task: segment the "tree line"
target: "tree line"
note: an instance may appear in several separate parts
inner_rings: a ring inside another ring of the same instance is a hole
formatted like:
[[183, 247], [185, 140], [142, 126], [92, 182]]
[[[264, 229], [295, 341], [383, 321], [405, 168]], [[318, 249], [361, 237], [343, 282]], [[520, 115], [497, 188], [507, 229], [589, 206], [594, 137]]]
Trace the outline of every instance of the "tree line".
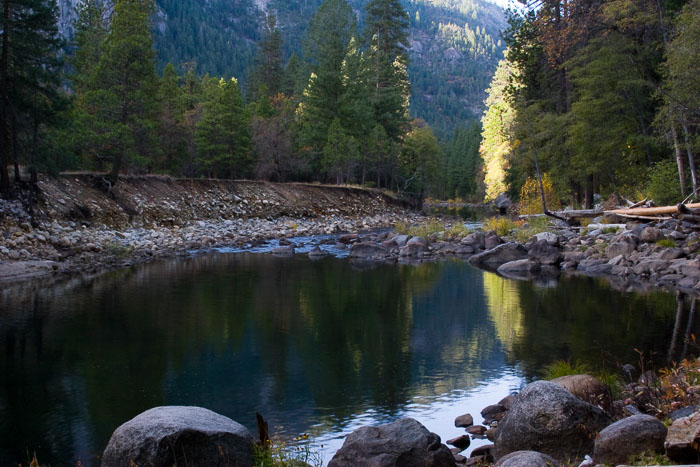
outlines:
[[407, 29], [410, 20], [398, 0], [371, 0], [367, 5], [363, 29], [359, 30], [355, 14], [345, 0], [326, 0], [311, 18], [303, 44], [303, 52], [283, 61], [283, 41], [274, 15], [268, 15], [244, 89], [235, 77], [200, 76], [194, 65], [181, 74], [169, 63], [158, 76], [152, 36], [153, 0], [118, 0], [111, 6], [100, 0], [85, 0], [79, 4], [72, 40], [65, 55], [57, 33], [55, 3], [49, 0], [4, 0], [0, 77], [2, 81], [0, 116], [0, 190], [7, 197], [14, 187], [7, 166], [14, 166], [14, 182], [21, 182], [20, 165], [52, 173], [68, 169], [103, 171], [104, 189], [112, 190], [120, 173], [161, 173], [187, 177], [248, 178], [277, 181], [311, 181], [360, 184], [390, 189], [419, 198], [428, 193], [461, 193], [472, 196], [476, 191], [473, 174], [466, 182], [459, 173], [475, 174], [478, 151], [464, 137], [479, 137], [473, 126], [457, 132], [454, 143], [443, 150], [429, 126], [422, 120], [410, 120]]
[[639, 199], [646, 197], [662, 204], [677, 203], [698, 190], [695, 154], [700, 144], [700, 50], [697, 45], [700, 34], [700, 0], [613, 0], [606, 2], [587, 0], [541, 0], [510, 14], [509, 28], [504, 35], [508, 48], [488, 91], [487, 110], [482, 119], [483, 126], [481, 152], [484, 162], [486, 191], [489, 198], [507, 189], [516, 197], [531, 180], [547, 178], [560, 199], [568, 204], [589, 207], [594, 204], [594, 194], [622, 196]]

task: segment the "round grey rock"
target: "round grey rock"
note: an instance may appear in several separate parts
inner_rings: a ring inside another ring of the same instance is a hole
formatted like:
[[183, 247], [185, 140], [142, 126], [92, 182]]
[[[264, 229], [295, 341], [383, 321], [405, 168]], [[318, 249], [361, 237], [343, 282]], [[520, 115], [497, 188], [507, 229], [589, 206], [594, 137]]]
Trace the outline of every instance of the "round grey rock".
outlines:
[[224, 416], [200, 407], [164, 406], [147, 410], [119, 427], [114, 431], [102, 458], [102, 467], [128, 467], [134, 464], [161, 467], [180, 465], [235, 466], [244, 467], [253, 466], [253, 452], [254, 438], [244, 426]]
[[553, 467], [561, 464], [550, 456], [535, 451], [515, 451], [499, 459], [496, 463], [494, 467]]
[[532, 450], [546, 454], [561, 462], [581, 460], [585, 454], [592, 452], [596, 435], [601, 430], [612, 423], [611, 419], [600, 409], [577, 398], [563, 388], [553, 383], [545, 381], [537, 381], [526, 386], [518, 396], [513, 405], [499, 424], [495, 438], [495, 457], [498, 459], [512, 452], [524, 450]]
[[431, 432], [416, 420], [409, 418], [404, 418], [392, 423], [375, 427], [362, 427], [352, 432], [345, 440], [341, 448], [330, 461], [328, 467], [346, 467], [363, 466], [384, 467], [407, 466], [431, 466], [436, 467], [455, 466], [454, 457], [448, 447], [441, 443], [439, 436]]
[[596, 463], [617, 465], [627, 462], [630, 457], [648, 451], [663, 453], [664, 449], [664, 442], [668, 431], [665, 425], [657, 419], [648, 415], [634, 415], [618, 421], [603, 429], [596, 438], [593, 458]]

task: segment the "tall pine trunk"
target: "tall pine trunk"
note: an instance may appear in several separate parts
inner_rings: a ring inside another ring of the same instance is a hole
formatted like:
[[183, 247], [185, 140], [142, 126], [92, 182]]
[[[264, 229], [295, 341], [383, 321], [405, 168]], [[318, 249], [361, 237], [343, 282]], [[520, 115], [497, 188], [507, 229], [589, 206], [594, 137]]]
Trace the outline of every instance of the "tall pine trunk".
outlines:
[[686, 186], [684, 166], [683, 163], [683, 156], [679, 141], [677, 132], [676, 123], [672, 118], [671, 121], [671, 129], [678, 171], [680, 181], [681, 195], [685, 198], [687, 190]]
[[7, 168], [9, 161], [9, 150], [10, 144], [8, 119], [10, 110], [9, 95], [9, 39], [11, 11], [9, 1], [5, 0], [3, 11], [3, 24], [2, 22], [3, 33], [2, 54], [0, 58], [0, 98], [0, 193], [4, 195], [9, 195], [10, 187], [9, 175]]
[[684, 137], [689, 166], [690, 167], [693, 190], [694, 193], [697, 193], [698, 187], [697, 173], [692, 149], [692, 145], [689, 138], [689, 131], [686, 120], [684, 115], [681, 115], [681, 122], [684, 134]]

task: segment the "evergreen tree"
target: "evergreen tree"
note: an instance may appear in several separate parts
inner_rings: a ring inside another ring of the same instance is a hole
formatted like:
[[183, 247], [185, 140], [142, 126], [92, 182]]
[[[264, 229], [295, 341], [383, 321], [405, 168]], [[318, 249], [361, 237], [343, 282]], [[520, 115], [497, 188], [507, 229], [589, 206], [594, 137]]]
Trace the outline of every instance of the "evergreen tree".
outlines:
[[314, 160], [322, 152], [327, 143], [329, 129], [334, 120], [339, 117], [339, 107], [344, 91], [342, 69], [349, 41], [354, 35], [356, 26], [354, 14], [345, 0], [325, 0], [310, 23], [305, 43], [305, 57], [312, 72], [302, 98], [301, 109], [301, 133], [300, 138], [303, 145], [308, 148]]
[[92, 89], [95, 77], [94, 73], [101, 57], [106, 37], [109, 29], [106, 4], [101, 0], [84, 0], [76, 6], [77, 19], [73, 25], [74, 33], [71, 43], [72, 53], [69, 60], [72, 70], [70, 77], [72, 88], [76, 95], [80, 95]]
[[282, 87], [282, 92], [288, 97], [301, 96], [303, 90], [305, 85], [308, 80], [308, 76], [304, 76], [302, 69], [301, 61], [296, 53], [293, 53], [286, 64], [284, 71]]
[[172, 64], [167, 64], [163, 71], [158, 90], [158, 103], [160, 108], [158, 122], [158, 133], [161, 152], [157, 167], [161, 171], [177, 175], [181, 174], [187, 155], [187, 142], [185, 138], [186, 133], [183, 129], [183, 121], [185, 109], [185, 97], [179, 85], [179, 78]]
[[237, 80], [233, 79], [227, 80], [221, 79], [218, 83], [210, 81], [206, 86], [205, 93], [205, 98], [201, 120], [196, 124], [196, 131], [195, 138], [198, 156], [198, 163], [204, 173], [211, 177], [226, 178], [236, 178], [246, 176], [249, 172], [251, 163], [250, 148], [249, 118], [243, 104]]
[[58, 38], [56, 23], [56, 6], [53, 0], [2, 0], [2, 16], [0, 20], [0, 193], [7, 196], [11, 189], [7, 165], [13, 160], [15, 167], [15, 182], [19, 181], [20, 140], [27, 131], [36, 137], [38, 125], [47, 120], [52, 113], [54, 104], [59, 98], [58, 51], [61, 44]]
[[351, 38], [341, 71], [342, 75], [343, 91], [339, 101], [338, 113], [341, 125], [346, 132], [355, 139], [361, 148], [359, 162], [361, 172], [360, 177], [361, 184], [365, 183], [371, 165], [368, 148], [370, 132], [375, 125], [373, 108], [368, 98], [370, 94], [369, 83], [369, 69], [363, 56], [358, 49], [355, 39]]
[[258, 50], [253, 64], [254, 68], [252, 77], [249, 79], [248, 88], [250, 90], [247, 94], [248, 102], [257, 100], [259, 96], [255, 95], [263, 84], [268, 92], [267, 96], [274, 96], [281, 92], [284, 84], [284, 71], [282, 65], [282, 36], [277, 27], [275, 14], [269, 13], [266, 16], [262, 40], [258, 44]]
[[467, 127], [457, 129], [447, 155], [447, 195], [452, 196], [473, 199], [483, 199], [481, 180], [478, 180], [478, 176], [481, 172], [482, 163], [479, 152], [481, 127], [478, 121], [472, 121]]
[[100, 60], [95, 70], [91, 90], [85, 93], [83, 104], [90, 116], [91, 124], [90, 138], [98, 152], [95, 157], [106, 158], [112, 162], [112, 168], [106, 180], [113, 186], [117, 183], [119, 174], [125, 164], [136, 164], [146, 168], [152, 166], [158, 149], [156, 131], [157, 103], [156, 96], [158, 84], [154, 62], [154, 54], [150, 35], [149, 18], [154, 6], [152, 0], [116, 0], [109, 31], [105, 40]]
[[398, 0], [371, 0], [366, 7], [367, 16], [365, 30], [365, 39], [372, 68], [371, 85], [375, 120], [382, 125], [390, 138], [396, 141], [405, 133], [405, 128], [408, 121], [408, 101], [410, 94], [410, 85], [407, 74], [408, 60], [407, 51], [409, 47], [406, 30], [409, 24], [409, 18]]
[[339, 119], [337, 118], [333, 120], [328, 132], [327, 142], [323, 149], [323, 163], [324, 171], [330, 176], [334, 176], [337, 184], [351, 181], [354, 163], [357, 159], [359, 150], [356, 140], [343, 129]]

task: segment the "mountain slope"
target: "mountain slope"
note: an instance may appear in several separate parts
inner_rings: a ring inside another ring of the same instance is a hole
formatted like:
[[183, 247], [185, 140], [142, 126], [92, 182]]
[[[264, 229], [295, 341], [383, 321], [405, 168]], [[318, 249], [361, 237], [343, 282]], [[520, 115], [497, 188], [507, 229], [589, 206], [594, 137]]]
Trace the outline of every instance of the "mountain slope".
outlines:
[[[504, 14], [499, 7], [481, 0], [404, 0], [404, 6], [410, 17], [410, 77], [412, 85], [411, 113], [413, 117], [425, 119], [441, 137], [449, 137], [459, 123], [481, 115], [486, 89], [502, 53], [499, 32], [505, 25]], [[158, 11], [154, 19], [154, 40], [158, 55], [159, 67], [170, 61], [182, 70], [192, 65], [201, 74], [207, 73], [218, 76], [234, 76], [244, 82], [256, 49], [265, 12], [275, 12], [284, 40], [284, 53], [287, 58], [294, 52], [300, 53], [307, 23], [323, 0], [157, 0]], [[61, 31], [70, 36], [74, 8], [78, 0], [59, 0]], [[362, 26], [365, 6], [368, 0], [348, 0]]]

